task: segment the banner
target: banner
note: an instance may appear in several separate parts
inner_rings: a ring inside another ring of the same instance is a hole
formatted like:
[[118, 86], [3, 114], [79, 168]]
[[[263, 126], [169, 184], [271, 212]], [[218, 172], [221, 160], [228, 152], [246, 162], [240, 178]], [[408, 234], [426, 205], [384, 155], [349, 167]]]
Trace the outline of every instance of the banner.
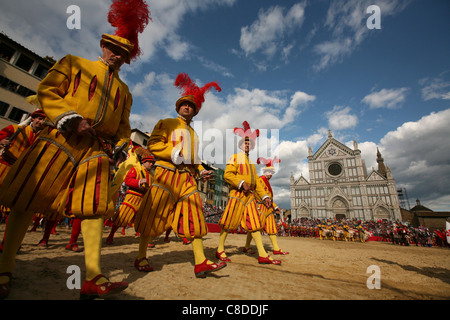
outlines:
[[446, 221], [446, 235], [447, 243], [450, 244], [450, 222], [448, 221]]

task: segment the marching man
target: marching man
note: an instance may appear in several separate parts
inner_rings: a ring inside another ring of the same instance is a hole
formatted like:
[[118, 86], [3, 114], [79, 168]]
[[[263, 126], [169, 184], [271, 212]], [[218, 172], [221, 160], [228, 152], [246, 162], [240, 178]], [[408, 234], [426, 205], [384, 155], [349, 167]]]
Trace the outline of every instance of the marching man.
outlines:
[[257, 174], [255, 166], [249, 158], [249, 153], [255, 146], [255, 141], [259, 134], [259, 130], [252, 131], [248, 123], [245, 121], [242, 128], [235, 128], [234, 133], [240, 136], [239, 147], [243, 152], [232, 155], [228, 160], [224, 176], [225, 181], [229, 183], [231, 188], [230, 195], [230, 199], [219, 222], [221, 229], [218, 249], [215, 255], [222, 261], [232, 261], [226, 256], [224, 245], [229, 232], [235, 230], [241, 225], [243, 229], [247, 231], [255, 241], [259, 253], [258, 262], [261, 264], [281, 264], [281, 261], [272, 259], [267, 253], [264, 248], [260, 231], [262, 228], [260, 216], [258, 210], [257, 197], [261, 199], [267, 208], [272, 207], [272, 202], [262, 183]]
[[27, 148], [31, 146], [40, 132], [44, 127], [44, 121], [46, 117], [45, 113], [41, 110], [37, 110], [30, 114], [31, 121], [30, 125], [23, 126], [17, 125], [10, 125], [0, 130], [0, 150], [1, 154], [0, 161], [0, 187], [9, 170], [13, 164]]
[[80, 294], [81, 299], [101, 297], [120, 292], [129, 286], [125, 281], [111, 282], [102, 272], [100, 264], [103, 220], [114, 213], [114, 202], [110, 191], [111, 180], [110, 175], [111, 167], [120, 161], [123, 147], [128, 146], [131, 133], [129, 118], [132, 102], [132, 97], [128, 87], [119, 77], [119, 71], [122, 65], [135, 59], [140, 53], [138, 42], [138, 33], [143, 31], [150, 18], [147, 4], [141, 0], [134, 0], [124, 7], [122, 1], [113, 1], [107, 19], [116, 30], [114, 35], [103, 34], [100, 41], [102, 55], [96, 62], [68, 54], [58, 61], [39, 84], [37, 91], [38, 100], [48, 118], [56, 126], [43, 129], [37, 140], [15, 163], [4, 180], [0, 190], [0, 203], [10, 207], [11, 211], [6, 231], [4, 251], [0, 259], [0, 298], [5, 298], [10, 292], [10, 285], [15, 263], [15, 256], [35, 212], [58, 212], [68, 217], [77, 217], [81, 219], [81, 231], [83, 235], [86, 273]]
[[175, 104], [178, 117], [173, 119], [161, 119], [154, 128], [148, 143], [148, 148], [157, 160], [155, 164], [155, 172], [152, 185], [145, 195], [137, 213], [135, 221], [135, 230], [141, 235], [138, 255], [135, 263], [142, 268], [148, 265], [147, 256], [147, 246], [151, 238], [158, 236], [170, 228], [180, 237], [191, 239], [195, 262], [194, 273], [196, 277], [204, 277], [209, 273], [217, 271], [225, 267], [226, 263], [215, 263], [205, 258], [202, 239], [208, 232], [203, 212], [202, 202], [197, 186], [197, 179], [209, 179], [212, 172], [204, 169], [198, 156], [199, 139], [191, 125], [192, 118], [201, 110], [205, 92], [213, 88], [220, 92], [222, 90], [216, 82], [211, 82], [200, 88], [192, 82], [188, 75], [180, 73], [175, 80], [175, 86], [183, 90], [182, 95]]
[[[114, 233], [121, 227], [125, 227], [133, 222], [137, 211], [141, 203], [143, 196], [148, 189], [152, 182], [152, 175], [151, 170], [155, 161], [154, 157], [150, 153], [146, 148], [138, 147], [133, 150], [139, 160], [128, 172], [124, 180], [125, 184], [128, 188], [125, 195], [125, 198], [116, 212], [112, 219], [113, 223], [110, 233], [106, 240], [106, 244], [113, 244]], [[141, 271], [139, 267], [135, 266]]]
[[[4, 179], [14, 163], [27, 148], [31, 146], [45, 125], [44, 121], [46, 117], [45, 113], [40, 109], [31, 113], [30, 118], [25, 121], [25, 125], [9, 125], [0, 131], [0, 187], [2, 184]], [[36, 95], [27, 97], [27, 101], [33, 104], [37, 104]], [[5, 232], [0, 247], [0, 252], [3, 251], [5, 236]], [[31, 123], [27, 125], [30, 119]], [[6, 224], [8, 219], [6, 218]]]
[[[268, 234], [273, 246], [273, 255], [285, 255], [290, 253], [284, 251], [279, 248], [277, 240], [278, 228], [275, 219], [274, 212], [280, 212], [280, 210], [276, 204], [272, 201], [272, 206], [268, 208], [263, 203], [259, 203], [258, 207], [261, 214], [262, 223], [264, 227], [265, 232]], [[266, 192], [267, 192], [273, 201], [273, 192], [269, 181], [275, 172], [274, 164], [281, 162], [275, 155], [274, 159], [266, 159], [261, 157], [257, 159], [257, 164], [263, 163], [267, 166], [263, 168], [263, 173], [260, 177], [264, 184]], [[245, 248], [244, 246], [244, 251], [248, 251], [251, 240], [248, 236]]]

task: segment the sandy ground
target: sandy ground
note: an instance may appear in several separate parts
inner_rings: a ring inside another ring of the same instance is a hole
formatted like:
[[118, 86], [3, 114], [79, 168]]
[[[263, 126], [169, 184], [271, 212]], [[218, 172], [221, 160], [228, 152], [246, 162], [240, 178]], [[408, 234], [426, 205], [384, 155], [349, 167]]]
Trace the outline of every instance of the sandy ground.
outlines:
[[[364, 243], [300, 238], [278, 237], [280, 247], [291, 254], [277, 257], [283, 262], [280, 266], [258, 264], [257, 257], [243, 254], [242, 249], [246, 236], [241, 234], [229, 234], [226, 244], [226, 250], [232, 261], [223, 269], [204, 279], [198, 279], [194, 276], [193, 253], [190, 245], [184, 245], [172, 232], [169, 243], [165, 243], [162, 236], [154, 241], [156, 247], [148, 250], [149, 260], [156, 271], [149, 273], [138, 272], [133, 265], [139, 243], [132, 228], [128, 228], [124, 236], [117, 232], [114, 245], [104, 245], [102, 251], [102, 271], [114, 281], [126, 280], [130, 286], [124, 291], [108, 299], [117, 300], [350, 300], [448, 300], [450, 296], [450, 250], [443, 248], [403, 247], [381, 242], [368, 242]], [[43, 234], [41, 229], [26, 236], [17, 259], [9, 300], [78, 300], [80, 290], [67, 288], [66, 280], [72, 275], [66, 271], [70, 265], [81, 267], [81, 278], [84, 279], [84, 253], [74, 253], [64, 249], [70, 237], [70, 231], [59, 226], [59, 235], [51, 235], [49, 248], [43, 249], [36, 247]], [[215, 253], [218, 242], [218, 233], [210, 233], [203, 239], [206, 256], [216, 262]], [[381, 289], [368, 289], [367, 280], [373, 274], [367, 272], [368, 267], [374, 265], [379, 267]], [[271, 250], [271, 243], [267, 235], [262, 237], [267, 250]], [[104, 239], [108, 235], [110, 228], [105, 226]], [[0, 226], [0, 235], [3, 235], [5, 224]]]

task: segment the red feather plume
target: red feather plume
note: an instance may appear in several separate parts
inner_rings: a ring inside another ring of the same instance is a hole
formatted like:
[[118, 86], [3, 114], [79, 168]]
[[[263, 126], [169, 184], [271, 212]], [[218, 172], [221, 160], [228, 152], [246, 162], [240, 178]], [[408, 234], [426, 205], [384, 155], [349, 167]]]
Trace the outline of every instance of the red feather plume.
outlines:
[[248, 122], [244, 120], [243, 124], [243, 128], [237, 128], [239, 127], [234, 128], [233, 133], [238, 135], [243, 138], [247, 136], [252, 139], [255, 140], [259, 135], [260, 134], [259, 129], [256, 129], [256, 130], [252, 132], [251, 128]]
[[197, 105], [199, 111], [202, 105], [205, 100], [204, 96], [210, 89], [215, 88], [219, 92], [221, 92], [221, 88], [217, 82], [215, 81], [208, 83], [204, 86], [200, 88], [194, 83], [186, 73], [180, 73], [177, 77], [174, 84], [177, 87], [182, 91], [183, 96], [191, 95], [195, 97], [195, 101]]
[[276, 163], [278, 163], [282, 161], [276, 156], [272, 159], [266, 159], [262, 157], [259, 157], [257, 160], [257, 164], [263, 163], [267, 167], [274, 167], [272, 166]]
[[122, 37], [130, 41], [134, 46], [134, 47], [131, 53], [131, 59], [134, 60], [143, 53], [139, 47], [138, 33], [142, 33], [151, 19], [150, 16], [150, 12], [147, 3], [142, 0], [114, 0], [110, 7], [108, 14], [108, 21], [112, 26], [116, 28], [114, 35]]

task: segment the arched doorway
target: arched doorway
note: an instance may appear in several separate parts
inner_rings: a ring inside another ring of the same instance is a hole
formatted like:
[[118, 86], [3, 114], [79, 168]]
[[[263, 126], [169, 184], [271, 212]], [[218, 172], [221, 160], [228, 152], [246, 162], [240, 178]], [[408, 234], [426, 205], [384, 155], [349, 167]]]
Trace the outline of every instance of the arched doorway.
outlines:
[[379, 219], [390, 220], [390, 215], [389, 210], [384, 207], [380, 206], [374, 209], [374, 219], [379, 220]]
[[299, 215], [300, 219], [302, 217], [308, 217], [310, 216], [309, 211], [306, 207], [301, 207], [299, 211]]
[[333, 202], [332, 204], [332, 208], [334, 216], [335, 216], [336, 220], [339, 220], [347, 218], [348, 209], [347, 205], [344, 201], [344, 200], [340, 198], [336, 198]]

